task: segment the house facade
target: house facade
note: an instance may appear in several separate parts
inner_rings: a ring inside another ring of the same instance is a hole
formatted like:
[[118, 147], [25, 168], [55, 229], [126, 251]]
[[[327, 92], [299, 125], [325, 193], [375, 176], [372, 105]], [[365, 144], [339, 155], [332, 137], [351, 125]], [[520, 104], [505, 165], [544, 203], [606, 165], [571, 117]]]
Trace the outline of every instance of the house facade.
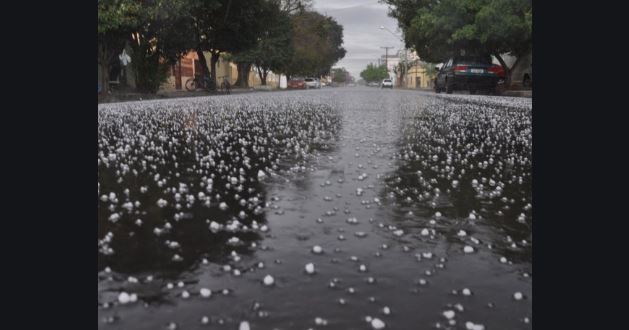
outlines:
[[433, 80], [426, 72], [425, 68], [423, 67], [424, 63], [418, 59], [409, 64], [408, 68], [403, 80], [404, 86], [402, 87], [413, 89], [428, 89], [433, 88]]

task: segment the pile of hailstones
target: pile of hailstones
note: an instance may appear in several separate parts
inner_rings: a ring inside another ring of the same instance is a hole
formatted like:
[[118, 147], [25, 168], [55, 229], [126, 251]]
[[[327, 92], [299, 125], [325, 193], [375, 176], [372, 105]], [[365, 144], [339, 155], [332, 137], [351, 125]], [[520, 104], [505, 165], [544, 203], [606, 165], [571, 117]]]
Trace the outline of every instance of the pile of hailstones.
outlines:
[[[267, 231], [267, 226], [255, 222], [253, 217], [262, 213], [265, 204], [259, 181], [278, 176], [283, 179], [305, 169], [304, 165], [315, 151], [324, 149], [337, 138], [341, 119], [334, 106], [321, 99], [251, 96], [244, 96], [230, 98], [174, 100], [158, 102], [138, 102], [98, 106], [98, 145], [99, 253], [110, 256], [122, 252], [112, 248], [117, 237], [128, 237], [129, 226], [148, 227], [158, 237], [176, 230], [179, 222], [195, 217], [193, 210], [199, 207], [214, 209], [223, 218], [205, 219], [209, 235], [228, 232], [226, 244], [238, 244], [238, 232]], [[185, 247], [180, 242], [163, 240], [165, 245], [174, 247], [173, 262], [182, 260], [176, 251]], [[160, 215], [169, 214], [169, 218], [149, 216], [156, 207], [163, 209]]]
[[474, 100], [449, 100], [435, 97], [422, 107], [407, 107], [403, 110], [408, 119], [402, 131], [399, 152], [395, 157], [405, 162], [403, 166], [386, 180], [390, 196], [409, 205], [417, 204], [431, 208], [439, 207], [440, 196], [445, 194], [457, 209], [466, 209], [472, 219], [481, 214], [480, 209], [489, 212], [492, 217], [500, 217], [528, 226], [531, 220], [532, 112], [530, 105], [489, 102], [484, 103], [482, 99]]

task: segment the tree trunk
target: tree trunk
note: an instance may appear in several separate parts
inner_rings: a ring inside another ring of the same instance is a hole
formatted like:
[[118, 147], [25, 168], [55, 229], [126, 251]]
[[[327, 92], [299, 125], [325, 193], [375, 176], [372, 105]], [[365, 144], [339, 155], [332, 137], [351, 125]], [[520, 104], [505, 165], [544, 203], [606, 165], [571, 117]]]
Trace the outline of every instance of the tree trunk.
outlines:
[[504, 60], [501, 56], [500, 54], [494, 54], [494, 55], [500, 63], [502, 67], [505, 72], [505, 87], [510, 87], [511, 83], [511, 70], [506, 64]]
[[202, 71], [201, 75], [206, 76], [210, 76], [210, 72], [208, 71], [208, 67], [207, 62], [202, 50], [200, 49], [198, 49], [196, 50], [200, 65], [202, 69]]
[[107, 49], [103, 46], [99, 46], [99, 64], [101, 71], [101, 88], [100, 95], [107, 95], [109, 90], [109, 60], [108, 62], [109, 57], [107, 53]]
[[235, 81], [235, 85], [243, 88], [247, 88], [249, 87], [248, 82], [249, 72], [251, 67], [251, 63], [244, 63], [238, 62], [237, 65], [238, 77], [236, 83]]
[[109, 74], [108, 65], [102, 65], [101, 63], [101, 73], [102, 71], [101, 80], [101, 95], [107, 95], [109, 90]]
[[261, 80], [261, 84], [262, 86], [266, 86], [266, 79], [268, 71], [269, 70], [262, 69], [264, 68], [257, 67], [257, 71], [260, 79]]
[[173, 70], [175, 74], [175, 86], [176, 90], [180, 90], [182, 89], [182, 85], [181, 66], [181, 60], [178, 60], [176, 65], [173, 65]]
[[220, 53], [218, 52], [213, 52], [215, 51], [211, 52], [211, 59], [210, 66], [211, 64], [210, 77], [211, 81], [215, 82], [215, 84], [217, 80], [216, 69], [216, 65], [218, 61]]

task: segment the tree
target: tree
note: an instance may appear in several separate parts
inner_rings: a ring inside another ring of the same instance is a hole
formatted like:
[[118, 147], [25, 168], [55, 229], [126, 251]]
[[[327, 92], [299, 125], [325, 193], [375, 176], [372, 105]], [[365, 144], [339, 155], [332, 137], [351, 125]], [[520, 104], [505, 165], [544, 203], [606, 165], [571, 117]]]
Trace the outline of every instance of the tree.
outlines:
[[132, 0], [98, 0], [98, 64], [102, 72], [101, 79], [101, 93], [107, 94], [109, 87], [109, 75], [110, 65], [117, 55], [121, 53], [131, 36], [143, 22], [143, 17], [140, 4]]
[[291, 38], [292, 28], [289, 14], [281, 10], [279, 4], [271, 1], [266, 3], [263, 9], [264, 25], [259, 31], [260, 35], [255, 46], [250, 49], [234, 55], [232, 58], [237, 64], [239, 73], [238, 85], [244, 87], [248, 87], [248, 74], [252, 65], [254, 65], [258, 73], [262, 85], [266, 85], [267, 76], [269, 71], [280, 72], [286, 66], [286, 62], [292, 57]]
[[389, 77], [387, 70], [385, 65], [376, 66], [372, 62], [360, 73], [361, 78], [368, 82], [373, 82], [380, 81]]
[[344, 68], [335, 68], [331, 70], [332, 81], [338, 83], [344, 83], [349, 82], [350, 75], [348, 71]]
[[[194, 30], [192, 37], [199, 60], [205, 74], [210, 76], [212, 81], [216, 81], [216, 75], [215, 68], [221, 52], [236, 53], [253, 47], [257, 40], [259, 32], [264, 24], [264, 20], [262, 16], [263, 0], [189, 0], [192, 6], [191, 13]], [[210, 68], [209, 73], [207, 63], [203, 53], [205, 51], [210, 52]]]
[[322, 76], [328, 73], [333, 65], [345, 55], [346, 51], [342, 46], [343, 42], [343, 27], [336, 22], [333, 18], [322, 15], [316, 12], [308, 11], [302, 11], [292, 16], [292, 35], [291, 44], [294, 51], [293, 55], [286, 65], [285, 71], [289, 76], [294, 75]]
[[271, 0], [274, 4], [278, 6], [282, 12], [289, 14], [293, 14], [307, 10], [310, 10], [312, 7], [312, 0]]
[[495, 56], [501, 64], [509, 77], [511, 71], [502, 58], [501, 54], [509, 53], [518, 57], [530, 50], [532, 37], [532, 9], [531, 0], [380, 0], [390, 6], [389, 15], [397, 19], [399, 26], [404, 33], [406, 46], [413, 46], [419, 55], [425, 60], [431, 62], [439, 62], [448, 57], [459, 54], [462, 49], [471, 54], [490, 54]]
[[193, 46], [188, 37], [192, 33], [190, 17], [190, 8], [187, 0], [144, 0], [141, 4], [143, 16], [142, 23], [134, 34], [132, 46], [133, 51], [131, 63], [135, 69], [137, 90], [141, 92], [155, 93], [166, 79], [169, 67], [173, 65]]

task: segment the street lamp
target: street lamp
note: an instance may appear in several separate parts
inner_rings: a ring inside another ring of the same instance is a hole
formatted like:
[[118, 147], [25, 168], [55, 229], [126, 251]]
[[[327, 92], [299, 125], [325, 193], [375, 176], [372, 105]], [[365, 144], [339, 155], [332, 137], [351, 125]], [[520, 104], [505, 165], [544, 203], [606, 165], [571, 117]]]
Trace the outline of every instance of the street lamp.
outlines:
[[[407, 50], [404, 44], [404, 53], [403, 70], [402, 80], [404, 83], [405, 79], [406, 72]], [[403, 44], [405, 43], [402, 37], [396, 34], [384, 26], [382, 24], [379, 28], [382, 30], [386, 30], [387, 31], [393, 35], [400, 40]]]

